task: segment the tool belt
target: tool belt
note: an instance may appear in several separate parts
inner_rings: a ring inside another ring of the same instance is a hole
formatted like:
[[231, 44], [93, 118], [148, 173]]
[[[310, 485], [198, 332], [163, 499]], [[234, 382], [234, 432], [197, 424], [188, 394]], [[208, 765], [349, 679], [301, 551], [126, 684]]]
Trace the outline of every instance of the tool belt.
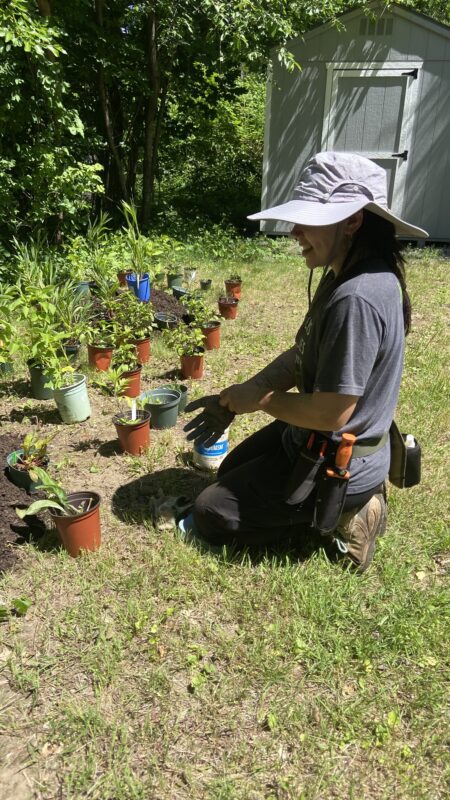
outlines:
[[407, 434], [401, 433], [395, 421], [393, 421], [389, 430], [390, 441], [391, 457], [389, 473], [389, 481], [398, 488], [402, 489], [412, 487], [420, 483], [421, 475], [421, 448], [419, 443], [414, 438], [414, 447], [406, 446]]
[[391, 465], [389, 473], [389, 480], [400, 488], [406, 488], [417, 484], [420, 480], [420, 447], [417, 442], [414, 448], [406, 447], [405, 441], [406, 436], [401, 434], [393, 421], [390, 431], [377, 438], [363, 440], [350, 446], [349, 458], [345, 469], [336, 469], [337, 454], [341, 445], [332, 441], [319, 432], [311, 431], [297, 458], [287, 483], [284, 498], [287, 505], [297, 506], [302, 505], [315, 489], [316, 493], [312, 525], [322, 533], [330, 533], [336, 528], [343, 509], [348, 487], [350, 475], [349, 470], [351, 459], [368, 456], [382, 449], [390, 439], [391, 449]]

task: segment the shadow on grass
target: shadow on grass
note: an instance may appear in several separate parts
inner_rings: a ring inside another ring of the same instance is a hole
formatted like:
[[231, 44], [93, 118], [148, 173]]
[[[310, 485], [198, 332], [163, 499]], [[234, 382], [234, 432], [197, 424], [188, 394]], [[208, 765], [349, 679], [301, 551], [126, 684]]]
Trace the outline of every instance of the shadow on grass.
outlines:
[[[112, 510], [116, 517], [127, 523], [154, 523], [152, 498], [163, 498], [170, 495], [181, 496], [194, 500], [197, 495], [212, 482], [213, 478], [195, 470], [181, 467], [165, 469], [139, 478], [118, 488], [112, 497]], [[204, 553], [211, 552], [219, 558], [231, 563], [240, 562], [245, 558], [252, 564], [256, 565], [268, 558], [275, 563], [284, 564], [287, 558], [291, 561], [296, 562], [308, 560], [319, 551], [323, 549], [327, 555], [327, 541], [308, 526], [299, 526], [288, 539], [273, 545], [256, 546], [248, 547], [232, 545], [223, 548], [219, 547], [210, 548], [206, 543], [194, 537], [184, 536], [186, 543]]]
[[128, 523], [133, 522], [140, 523], [153, 521], [153, 512], [152, 499], [164, 496], [182, 495], [193, 500], [211, 481], [210, 477], [193, 470], [173, 467], [165, 469], [143, 476], [119, 487], [114, 494], [112, 500], [112, 511], [120, 519]]
[[[10, 524], [10, 529], [16, 536], [15, 545], [21, 545], [27, 543], [33, 544], [36, 549], [42, 552], [54, 552], [61, 549], [61, 543], [56, 528], [46, 526], [42, 520], [36, 515], [31, 515], [22, 521], [18, 518], [16, 523]], [[27, 504], [18, 504], [18, 508], [25, 508]], [[33, 502], [35, 498], [33, 495]]]

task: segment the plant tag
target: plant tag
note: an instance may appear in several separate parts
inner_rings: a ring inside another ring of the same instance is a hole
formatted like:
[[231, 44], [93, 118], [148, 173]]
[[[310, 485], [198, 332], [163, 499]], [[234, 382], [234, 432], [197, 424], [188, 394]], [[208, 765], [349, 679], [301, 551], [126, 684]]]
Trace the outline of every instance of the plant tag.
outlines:
[[133, 398], [132, 403], [131, 416], [132, 420], [136, 420], [137, 416], [137, 406], [136, 399]]

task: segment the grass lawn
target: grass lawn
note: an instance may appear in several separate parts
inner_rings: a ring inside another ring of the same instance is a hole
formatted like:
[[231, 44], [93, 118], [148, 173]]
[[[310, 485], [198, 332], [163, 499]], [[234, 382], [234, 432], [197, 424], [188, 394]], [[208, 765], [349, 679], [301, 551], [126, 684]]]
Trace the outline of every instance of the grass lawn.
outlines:
[[[388, 532], [378, 545], [372, 568], [361, 578], [328, 561], [322, 550], [303, 558], [292, 552], [252, 559], [206, 554], [178, 539], [175, 530], [154, 531], [149, 514], [149, 498], [159, 490], [187, 493], [204, 486], [204, 478], [189, 466], [190, 447], [182, 434], [182, 422], [173, 430], [152, 432], [152, 449], [141, 459], [116, 454], [111, 418], [118, 402], [89, 389], [94, 413], [90, 421], [71, 427], [62, 425], [50, 448], [52, 470], [68, 489], [91, 488], [102, 493], [103, 544], [99, 552], [74, 560], [56, 546], [52, 535], [19, 547], [19, 562], [0, 582], [0, 601], [10, 608], [14, 598], [27, 597], [33, 602], [25, 617], [9, 615], [0, 628], [0, 796], [5, 800], [80, 800], [209, 800], [436, 799], [449, 797], [449, 575], [450, 557], [448, 472], [449, 442], [449, 258], [435, 250], [411, 250], [407, 267], [414, 312], [397, 420], [402, 430], [414, 433], [423, 446], [423, 480], [419, 487], [402, 492], [390, 487]], [[193, 398], [249, 376], [291, 343], [306, 308], [306, 268], [291, 249], [283, 255], [208, 267], [199, 263], [200, 277], [212, 275], [217, 289], [221, 276], [239, 271], [245, 282], [237, 321], [222, 323], [222, 349], [207, 354], [206, 377], [190, 387]], [[42, 416], [48, 429], [56, 429], [58, 419], [52, 404], [28, 399], [25, 382], [16, 380], [1, 383], [0, 416], [1, 432], [22, 435]], [[165, 382], [177, 363], [177, 357], [155, 336], [152, 361], [145, 369], [145, 389]], [[236, 419], [231, 432], [232, 446], [268, 420], [261, 414]]]

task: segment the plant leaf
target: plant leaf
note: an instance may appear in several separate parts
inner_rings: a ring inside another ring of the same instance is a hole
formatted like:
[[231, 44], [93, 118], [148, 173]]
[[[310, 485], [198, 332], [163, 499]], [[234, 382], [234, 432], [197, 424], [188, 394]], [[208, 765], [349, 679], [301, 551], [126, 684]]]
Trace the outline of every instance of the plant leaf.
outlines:
[[19, 613], [20, 617], [25, 615], [32, 604], [32, 601], [27, 598], [17, 598], [12, 601], [12, 605], [18, 615]]
[[42, 510], [46, 508], [54, 508], [64, 512], [63, 506], [58, 503], [48, 500], [38, 500], [31, 504], [28, 508], [24, 509], [20, 509], [16, 507], [16, 512], [18, 516], [22, 519], [26, 516], [35, 514]]

